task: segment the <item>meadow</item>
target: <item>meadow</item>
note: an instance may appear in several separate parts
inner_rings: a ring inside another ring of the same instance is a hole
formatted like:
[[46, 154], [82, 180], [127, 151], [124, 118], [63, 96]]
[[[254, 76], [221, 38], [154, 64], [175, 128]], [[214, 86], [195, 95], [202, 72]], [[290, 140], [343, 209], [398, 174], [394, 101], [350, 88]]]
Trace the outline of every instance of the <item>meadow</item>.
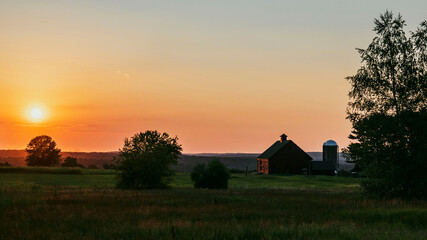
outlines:
[[0, 172], [0, 239], [427, 239], [427, 201], [379, 200], [369, 200], [363, 199], [359, 185], [360, 179], [353, 178], [318, 176], [281, 176], [233, 174], [230, 180], [228, 190], [193, 190], [189, 175], [185, 173], [177, 173], [170, 189], [135, 191], [114, 189], [115, 173], [110, 170], [96, 170], [82, 169], [80, 174]]

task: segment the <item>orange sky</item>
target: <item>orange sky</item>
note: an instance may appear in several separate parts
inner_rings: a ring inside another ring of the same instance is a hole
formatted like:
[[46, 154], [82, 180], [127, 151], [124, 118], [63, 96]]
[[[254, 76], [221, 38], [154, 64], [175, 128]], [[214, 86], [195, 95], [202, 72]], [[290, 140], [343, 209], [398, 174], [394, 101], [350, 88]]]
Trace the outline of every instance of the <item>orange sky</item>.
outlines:
[[[255, 1], [248, 3], [241, 1], [229, 5], [227, 1], [208, 2], [166, 1], [155, 3], [140, 1], [94, 1], [88, 3], [81, 1], [60, 2], [54, 1], [1, 1], [0, 6], [0, 134], [0, 149], [23, 149], [32, 137], [42, 134], [50, 134], [62, 150], [95, 151], [114, 151], [121, 147], [124, 139], [139, 131], [152, 130], [166, 131], [171, 135], [177, 135], [186, 153], [207, 152], [262, 152], [284, 132], [306, 151], [320, 151], [323, 141], [334, 138], [342, 148], [349, 143], [347, 137], [352, 127], [345, 117], [349, 85], [343, 77], [354, 74], [361, 64], [354, 47], [367, 47], [372, 38], [373, 19], [387, 8], [385, 1], [366, 10], [363, 6], [353, 6], [349, 3], [333, 2], [326, 6], [320, 6], [314, 1], [309, 4]], [[424, 8], [397, 2], [389, 2], [389, 9], [401, 13], [412, 27], [427, 18], [425, 12], [426, 4], [419, 2]], [[36, 105], [44, 106], [46, 119], [38, 123], [31, 122], [26, 115], [29, 107]]]

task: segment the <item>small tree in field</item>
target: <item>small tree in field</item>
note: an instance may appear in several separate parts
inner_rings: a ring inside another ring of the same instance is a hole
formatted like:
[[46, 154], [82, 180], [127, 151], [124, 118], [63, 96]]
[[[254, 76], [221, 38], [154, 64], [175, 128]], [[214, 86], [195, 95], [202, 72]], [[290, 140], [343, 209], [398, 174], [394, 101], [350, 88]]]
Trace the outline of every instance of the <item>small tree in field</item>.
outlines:
[[168, 167], [172, 164], [176, 164], [178, 158], [181, 154], [182, 148], [180, 144], [178, 144], [178, 137], [172, 138], [166, 133], [160, 133], [156, 131], [139, 132], [129, 139], [126, 137], [123, 148], [119, 150], [119, 155], [116, 160], [117, 170], [119, 170], [117, 187], [127, 189], [144, 189], [163, 188], [167, 187], [174, 172]]
[[210, 161], [207, 166], [202, 163], [197, 164], [193, 169], [191, 174], [191, 178], [194, 183], [194, 187], [197, 188], [221, 189], [228, 189], [228, 181], [230, 177], [230, 173], [224, 164], [215, 158], [214, 160]]
[[60, 154], [59, 154], [61, 150], [56, 146], [56, 142], [52, 140], [50, 136], [45, 135], [41, 135], [36, 137], [31, 140], [27, 146], [26, 151], [28, 154], [25, 160], [28, 166], [58, 166], [60, 162], [61, 158]]

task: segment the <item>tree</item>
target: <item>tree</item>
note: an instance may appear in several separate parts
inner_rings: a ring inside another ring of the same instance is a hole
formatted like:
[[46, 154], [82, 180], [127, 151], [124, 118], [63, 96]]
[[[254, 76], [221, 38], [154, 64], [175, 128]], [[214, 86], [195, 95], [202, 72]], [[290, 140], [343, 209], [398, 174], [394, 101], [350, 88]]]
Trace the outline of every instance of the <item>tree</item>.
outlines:
[[375, 20], [374, 30], [377, 35], [367, 49], [357, 49], [361, 57], [363, 65], [355, 75], [346, 78], [351, 84], [351, 89], [349, 93], [350, 100], [347, 110], [347, 118], [352, 122], [353, 128], [349, 138], [355, 141], [343, 150], [348, 160], [353, 162], [367, 174], [367, 179], [361, 184], [367, 196], [386, 197], [427, 198], [427, 174], [427, 130], [426, 126], [427, 118], [427, 21], [422, 22], [418, 29], [407, 38], [404, 30], [405, 22], [400, 15], [394, 17], [392, 12], [387, 11]]
[[194, 187], [197, 188], [221, 189], [228, 189], [228, 181], [230, 177], [230, 173], [224, 164], [217, 159], [213, 159], [215, 160], [210, 161], [207, 166], [202, 163], [197, 164], [193, 169], [191, 174], [191, 178], [194, 183]]
[[27, 146], [26, 151], [28, 154], [25, 160], [28, 166], [58, 166], [60, 162], [61, 158], [60, 154], [61, 150], [56, 146], [56, 142], [52, 140], [50, 136], [45, 135], [41, 135], [36, 137], [31, 140]]
[[77, 158], [69, 156], [66, 158], [65, 159], [61, 165], [61, 167], [77, 167], [84, 168], [84, 167], [81, 163], [80, 165], [77, 161]]
[[172, 138], [166, 133], [161, 133], [157, 131], [148, 131], [138, 133], [129, 139], [125, 139], [123, 148], [119, 150], [119, 155], [116, 161], [116, 167], [119, 172], [117, 185], [119, 188], [132, 189], [142, 189], [163, 188], [167, 187], [174, 172], [168, 167], [172, 164], [176, 164], [178, 158], [181, 154], [182, 148], [178, 141], [177, 137]]

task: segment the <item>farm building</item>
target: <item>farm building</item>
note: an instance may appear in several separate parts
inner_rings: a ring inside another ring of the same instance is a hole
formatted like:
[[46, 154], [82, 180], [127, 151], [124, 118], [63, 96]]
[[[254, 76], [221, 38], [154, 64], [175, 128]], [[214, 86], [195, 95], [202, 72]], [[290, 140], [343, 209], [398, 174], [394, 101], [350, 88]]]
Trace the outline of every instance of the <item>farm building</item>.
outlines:
[[302, 174], [310, 169], [310, 163], [312, 158], [299, 147], [291, 140], [287, 140], [287, 136], [284, 134], [282, 134], [279, 141], [277, 141], [266, 150], [262, 154], [257, 157], [257, 171], [266, 174]]
[[312, 161], [311, 164], [311, 174], [318, 175], [335, 175], [335, 171], [337, 170], [339, 161], [338, 160], [338, 146], [336, 142], [332, 140], [327, 140], [323, 145], [323, 157], [322, 161]]

